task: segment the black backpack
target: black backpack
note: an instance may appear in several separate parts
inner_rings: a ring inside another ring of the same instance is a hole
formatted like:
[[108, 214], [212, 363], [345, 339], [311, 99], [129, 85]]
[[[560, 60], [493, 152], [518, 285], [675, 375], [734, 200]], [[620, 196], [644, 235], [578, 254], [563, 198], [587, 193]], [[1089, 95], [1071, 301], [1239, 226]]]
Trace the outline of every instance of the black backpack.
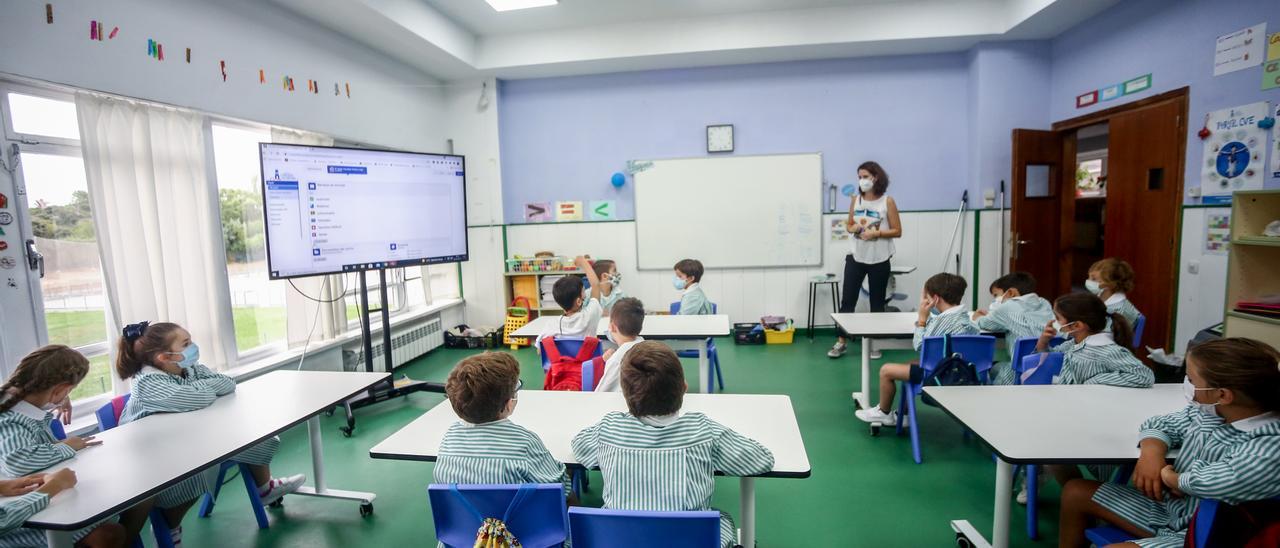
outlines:
[[[969, 386], [981, 384], [974, 364], [965, 360], [963, 356], [958, 353], [951, 353], [951, 335], [944, 335], [944, 346], [943, 353], [944, 357], [922, 381], [923, 386]], [[922, 400], [928, 405], [936, 405], [936, 401], [926, 394], [922, 394]]]

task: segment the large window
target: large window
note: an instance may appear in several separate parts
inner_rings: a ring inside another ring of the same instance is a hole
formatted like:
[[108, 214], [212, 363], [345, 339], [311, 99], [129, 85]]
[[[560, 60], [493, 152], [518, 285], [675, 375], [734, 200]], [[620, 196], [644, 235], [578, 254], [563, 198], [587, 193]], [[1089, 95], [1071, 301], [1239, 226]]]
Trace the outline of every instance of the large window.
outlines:
[[271, 141], [269, 130], [248, 127], [213, 124], [212, 135], [222, 228], [237, 345], [241, 357], [267, 351], [284, 343], [286, 336], [285, 295], [287, 281], [268, 281], [258, 143]]

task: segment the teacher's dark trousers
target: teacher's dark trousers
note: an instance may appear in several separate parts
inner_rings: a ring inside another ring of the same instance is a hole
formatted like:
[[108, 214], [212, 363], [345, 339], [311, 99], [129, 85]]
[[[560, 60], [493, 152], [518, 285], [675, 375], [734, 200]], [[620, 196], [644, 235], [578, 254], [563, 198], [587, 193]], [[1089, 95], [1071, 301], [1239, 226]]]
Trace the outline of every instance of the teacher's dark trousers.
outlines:
[[868, 289], [870, 296], [869, 308], [871, 312], [885, 312], [887, 297], [886, 293], [888, 281], [890, 276], [890, 259], [874, 264], [866, 264], [857, 262], [851, 254], [846, 256], [844, 270], [843, 292], [841, 300], [840, 313], [854, 312], [859, 298], [864, 278], [868, 278]]

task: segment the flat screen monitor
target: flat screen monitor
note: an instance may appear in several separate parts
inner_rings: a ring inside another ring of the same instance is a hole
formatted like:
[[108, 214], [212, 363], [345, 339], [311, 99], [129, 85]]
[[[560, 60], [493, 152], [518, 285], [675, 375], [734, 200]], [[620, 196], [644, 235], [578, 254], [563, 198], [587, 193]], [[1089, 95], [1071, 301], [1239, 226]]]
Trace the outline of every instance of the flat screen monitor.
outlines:
[[464, 160], [463, 156], [330, 147], [261, 143], [260, 150], [269, 278], [278, 279], [464, 261], [468, 260]]

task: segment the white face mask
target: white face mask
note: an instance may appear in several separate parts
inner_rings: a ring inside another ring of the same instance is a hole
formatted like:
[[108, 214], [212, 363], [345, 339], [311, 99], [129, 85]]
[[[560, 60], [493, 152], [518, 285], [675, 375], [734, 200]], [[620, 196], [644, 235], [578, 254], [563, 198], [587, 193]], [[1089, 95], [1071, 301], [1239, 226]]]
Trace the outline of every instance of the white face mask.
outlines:
[[40, 409], [47, 412], [52, 411], [58, 408], [58, 402], [50, 402], [40, 406]]
[[1102, 295], [1103, 289], [1099, 282], [1091, 279], [1087, 279], [1084, 283], [1086, 289], [1091, 293], [1095, 295]]
[[1195, 401], [1196, 392], [1201, 391], [1215, 390], [1215, 388], [1201, 388], [1195, 387], [1188, 377], [1184, 377], [1183, 386], [1184, 397], [1188, 403], [1196, 405], [1202, 413], [1213, 416], [1217, 415], [1216, 407], [1222, 402], [1216, 402], [1212, 404], [1207, 404]]
[[865, 193], [871, 191], [874, 185], [874, 180], [871, 178], [859, 178], [859, 188], [861, 192]]
[[[1066, 337], [1071, 337], [1072, 331], [1065, 330], [1065, 326], [1055, 319], [1053, 322], [1053, 327], [1057, 332], [1059, 336]], [[1070, 323], [1066, 324], [1070, 326]]]

